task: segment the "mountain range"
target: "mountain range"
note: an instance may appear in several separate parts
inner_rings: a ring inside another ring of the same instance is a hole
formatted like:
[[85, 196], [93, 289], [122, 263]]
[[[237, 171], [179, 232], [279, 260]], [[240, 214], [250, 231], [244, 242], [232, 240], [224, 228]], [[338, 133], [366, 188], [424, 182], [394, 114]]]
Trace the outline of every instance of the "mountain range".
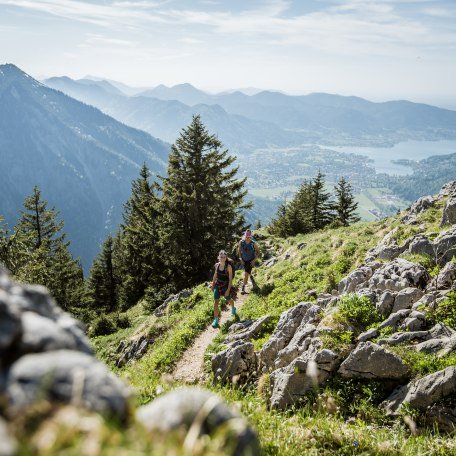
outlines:
[[145, 132], [127, 126], [101, 112], [96, 108], [80, 102], [37, 81], [12, 64], [0, 65], [0, 152], [2, 168], [0, 213], [11, 227], [16, 221], [25, 196], [30, 194], [34, 185], [38, 185], [42, 191], [42, 196], [61, 213], [70, 240], [73, 253], [81, 258], [86, 270], [99, 249], [99, 245], [108, 233], [116, 229], [120, 223], [123, 206], [130, 194], [131, 181], [139, 175], [140, 166], [146, 162], [153, 174], [164, 173], [166, 169], [169, 145]]

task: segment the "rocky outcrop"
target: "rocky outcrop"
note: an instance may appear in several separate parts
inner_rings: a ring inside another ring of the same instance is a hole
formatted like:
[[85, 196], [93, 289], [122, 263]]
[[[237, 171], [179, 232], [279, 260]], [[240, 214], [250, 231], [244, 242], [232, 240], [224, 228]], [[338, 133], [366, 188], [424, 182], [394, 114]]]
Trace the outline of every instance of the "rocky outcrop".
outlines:
[[410, 369], [398, 356], [388, 351], [380, 345], [368, 341], [360, 343], [356, 348], [341, 365], [338, 372], [342, 377], [351, 378], [398, 379], [402, 380], [410, 376]]
[[179, 292], [180, 293], [170, 295], [165, 301], [154, 310], [154, 315], [158, 317], [161, 317], [165, 315], [169, 306], [174, 302], [181, 298], [186, 298], [190, 296], [191, 296], [192, 292], [191, 290], [183, 290]]
[[218, 353], [212, 358], [212, 370], [214, 373], [215, 380], [222, 382], [229, 381], [233, 381], [234, 377], [238, 381], [242, 382], [251, 377], [256, 368], [256, 356], [253, 344], [249, 342], [239, 342]]
[[60, 403], [75, 403], [91, 410], [115, 417], [121, 421], [127, 418], [130, 389], [93, 356], [91, 347], [81, 324], [59, 308], [48, 294], [46, 289], [40, 286], [20, 285], [12, 282], [5, 271], [0, 271], [0, 393], [2, 401], [6, 404], [5, 413], [12, 418], [38, 401], [44, 400]]
[[118, 367], [123, 367], [128, 361], [133, 360], [138, 360], [146, 353], [149, 346], [154, 340], [145, 335], [142, 335], [129, 342], [123, 340], [117, 348], [117, 352], [120, 353], [119, 357], [117, 358], [116, 365]]
[[447, 200], [447, 201], [443, 210], [441, 225], [442, 226], [450, 225], [452, 224], [456, 224], [456, 197], [452, 197]]
[[429, 208], [434, 206], [437, 199], [429, 195], [420, 198], [412, 204], [406, 215], [402, 218], [402, 222], [406, 224], [417, 224], [417, 215], [423, 212]]
[[429, 406], [443, 398], [456, 393], [456, 366], [450, 366], [445, 369], [426, 376], [420, 379], [413, 381], [406, 385], [398, 387], [384, 402], [382, 406], [388, 415], [394, 415], [399, 413], [405, 403], [412, 407], [420, 410], [424, 410]]
[[231, 449], [229, 454], [243, 456], [243, 455], [256, 456], [260, 454], [260, 447], [257, 435], [250, 427], [244, 418], [227, 406], [221, 398], [207, 391], [195, 388], [186, 388], [176, 390], [157, 399], [151, 403], [140, 408], [137, 413], [137, 418], [143, 425], [148, 432], [157, 435], [172, 435], [172, 433], [184, 433], [186, 437], [183, 450], [191, 454], [197, 439], [206, 436], [211, 436], [218, 432], [218, 438], [220, 438], [220, 429], [223, 429], [230, 442], [225, 446]]
[[230, 343], [236, 341], [247, 341], [258, 338], [264, 330], [264, 327], [271, 321], [271, 317], [268, 315], [266, 315], [253, 322], [246, 327], [238, 331], [230, 331], [230, 334], [225, 338], [225, 342]]
[[324, 349], [314, 354], [307, 353], [297, 358], [285, 368], [275, 371], [270, 377], [272, 393], [270, 403], [272, 408], [283, 409], [303, 399], [307, 393], [325, 381], [337, 368], [340, 363], [340, 356], [330, 350]]

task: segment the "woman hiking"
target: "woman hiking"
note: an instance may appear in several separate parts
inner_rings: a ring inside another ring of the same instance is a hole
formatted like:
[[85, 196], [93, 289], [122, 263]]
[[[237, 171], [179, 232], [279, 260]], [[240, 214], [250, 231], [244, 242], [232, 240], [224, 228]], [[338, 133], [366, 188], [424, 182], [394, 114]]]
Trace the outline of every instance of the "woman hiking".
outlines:
[[231, 313], [234, 317], [236, 314], [236, 309], [234, 306], [234, 301], [236, 296], [236, 292], [233, 283], [233, 279], [234, 271], [229, 259], [225, 250], [221, 250], [218, 255], [218, 262], [215, 266], [215, 270], [212, 282], [212, 288], [214, 295], [214, 319], [212, 325], [215, 328], [219, 327], [219, 320], [221, 313], [219, 309], [219, 303], [220, 297], [224, 297], [226, 302], [231, 305]]
[[253, 239], [251, 230], [247, 229], [244, 234], [243, 238], [239, 241], [238, 248], [238, 254], [241, 260], [245, 273], [242, 287], [241, 294], [245, 294], [245, 287], [248, 281], [250, 275], [253, 287], [257, 286], [252, 275], [251, 276], [252, 269], [259, 254], [259, 248], [257, 243]]

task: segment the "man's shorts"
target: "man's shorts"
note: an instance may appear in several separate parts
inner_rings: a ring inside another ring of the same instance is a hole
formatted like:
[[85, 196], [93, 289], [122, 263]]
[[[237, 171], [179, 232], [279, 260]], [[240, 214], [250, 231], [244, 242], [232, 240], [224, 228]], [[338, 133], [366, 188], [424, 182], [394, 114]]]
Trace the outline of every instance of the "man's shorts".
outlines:
[[244, 260], [244, 265], [243, 265], [245, 272], [246, 272], [250, 274], [252, 270], [253, 266], [253, 260], [247, 260], [249, 261]]
[[215, 286], [213, 292], [215, 301], [221, 299], [219, 298], [224, 296], [226, 300], [234, 299], [235, 301], [237, 292], [236, 288], [232, 284], [229, 297], [225, 297], [225, 294], [226, 291], [228, 287], [228, 283], [224, 282], [217, 282]]

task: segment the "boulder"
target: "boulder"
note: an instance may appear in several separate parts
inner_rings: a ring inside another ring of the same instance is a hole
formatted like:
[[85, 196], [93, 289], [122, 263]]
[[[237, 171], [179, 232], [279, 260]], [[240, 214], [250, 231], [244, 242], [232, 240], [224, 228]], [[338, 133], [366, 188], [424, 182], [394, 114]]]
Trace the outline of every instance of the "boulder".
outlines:
[[424, 234], [419, 234], [412, 238], [409, 244], [408, 251], [411, 254], [422, 255], [426, 255], [434, 259], [434, 246], [431, 240]]
[[419, 331], [425, 328], [426, 324], [426, 318], [424, 314], [420, 312], [416, 311], [412, 311], [409, 316], [405, 319], [403, 325], [404, 329], [408, 330], [409, 331]]
[[364, 342], [372, 339], [378, 336], [378, 332], [377, 328], [372, 328], [360, 334], [357, 338], [357, 342]]
[[387, 319], [382, 322], [378, 325], [378, 329], [380, 329], [384, 328], [388, 326], [392, 328], [396, 328], [410, 315], [411, 311], [411, 310], [407, 309], [403, 309], [393, 313], [391, 313]]
[[431, 405], [443, 398], [456, 393], [456, 366], [451, 366], [436, 372], [397, 388], [393, 392], [381, 405], [388, 415], [396, 415], [400, 413], [402, 406], [406, 403], [412, 407], [420, 410], [424, 410]]
[[329, 376], [333, 372], [337, 369], [341, 361], [339, 355], [327, 349], [325, 349], [311, 355], [307, 353], [297, 358], [291, 363], [287, 367], [276, 370], [270, 378], [272, 391], [270, 403], [271, 407], [283, 410], [289, 406], [303, 399], [307, 393], [317, 386], [322, 384]]
[[7, 293], [0, 288], [0, 363], [3, 358], [7, 356], [13, 343], [19, 339], [22, 333], [22, 326], [19, 313], [10, 303], [9, 297]]
[[367, 266], [362, 266], [352, 272], [347, 276], [339, 282], [338, 289], [339, 293], [346, 293], [353, 292], [357, 289], [355, 288], [369, 280], [373, 273], [372, 268]]
[[121, 351], [121, 355], [118, 358], [116, 363], [117, 367], [121, 367], [125, 365], [129, 360], [136, 359], [140, 359], [146, 353], [149, 346], [153, 339], [149, 339], [146, 335], [143, 335], [126, 344], [124, 340], [122, 344], [123, 345], [119, 345], [118, 351]]
[[215, 380], [222, 382], [231, 381], [235, 377], [242, 382], [251, 377], [256, 368], [256, 357], [253, 344], [249, 342], [245, 342], [228, 348], [216, 354], [212, 358], [212, 372], [213, 370]]
[[444, 207], [442, 217], [441, 226], [451, 225], [452, 224], [456, 224], [456, 197], [453, 196], [448, 199]]
[[415, 201], [407, 212], [407, 214], [402, 218], [402, 222], [406, 224], [415, 224], [417, 220], [416, 217], [419, 214], [423, 212], [427, 209], [433, 206], [436, 200], [433, 196], [424, 196]]
[[6, 379], [6, 393], [8, 404], [8, 415], [15, 415], [30, 407], [37, 401], [46, 399], [54, 402], [78, 404], [83, 406], [90, 410], [102, 413], [120, 420], [126, 420], [128, 412], [128, 402], [130, 395], [130, 391], [115, 375], [108, 371], [107, 367], [90, 355], [76, 351], [64, 350], [58, 350], [44, 353], [26, 355], [22, 357], [11, 366]]
[[452, 260], [453, 257], [456, 256], [456, 225], [451, 228], [443, 232], [434, 240], [434, 244], [435, 254], [438, 264], [443, 265]]
[[219, 437], [221, 429], [227, 436], [223, 446], [223, 450], [230, 450], [225, 454], [252, 456], [260, 455], [260, 447], [257, 435], [249, 426], [244, 417], [230, 408], [222, 399], [210, 392], [197, 388], [182, 388], [173, 391], [140, 408], [137, 413], [137, 420], [153, 435], [169, 435], [173, 433], [185, 435], [184, 451], [192, 454], [197, 439], [215, 434]]
[[247, 327], [240, 331], [241, 332], [236, 332], [228, 335], [225, 339], [225, 343], [229, 343], [238, 340], [243, 340], [245, 341], [258, 338], [261, 334], [264, 329], [265, 325], [267, 325], [271, 320], [271, 316], [267, 315], [260, 318]]
[[456, 196], [456, 181], [451, 181], [443, 185], [443, 186], [438, 195], [438, 198], [441, 199], [450, 196]]
[[456, 280], [456, 263], [449, 261], [443, 268], [439, 273], [437, 277], [433, 282], [434, 282], [430, 287], [434, 286], [438, 289], [446, 289], [450, 288]]
[[435, 338], [421, 342], [415, 346], [416, 351], [421, 352], [433, 354], [437, 354], [438, 357], [445, 356], [450, 353], [456, 350], [456, 333], [450, 337]]
[[384, 290], [388, 289], [394, 291], [399, 291], [408, 287], [413, 287], [423, 289], [425, 288], [430, 278], [429, 274], [424, 267], [401, 258], [396, 258], [396, 259], [380, 268], [375, 271], [373, 275], [369, 280], [369, 287], [373, 289]]
[[173, 294], [167, 297], [165, 301], [154, 310], [154, 315], [158, 317], [161, 317], [165, 315], [170, 304], [177, 301], [178, 299], [182, 298], [186, 298], [192, 295], [192, 290], [184, 289], [186, 290], [182, 290], [176, 294]]
[[356, 348], [341, 365], [338, 371], [344, 378], [371, 378], [394, 379], [406, 379], [410, 374], [410, 370], [406, 364], [396, 355], [388, 351], [380, 345], [370, 342], [362, 342]]
[[393, 307], [391, 312], [394, 313], [400, 310], [405, 309], [411, 309], [413, 304], [419, 300], [423, 295], [423, 291], [417, 288], [409, 287], [399, 291], [395, 297]]
[[394, 301], [396, 293], [393, 292], [389, 290], [385, 290], [381, 295], [376, 304], [376, 308], [379, 313], [384, 317], [386, 317], [391, 313], [394, 303]]
[[283, 312], [280, 317], [279, 321], [272, 335], [260, 351], [259, 356], [259, 365], [265, 369], [270, 368], [274, 366], [275, 359], [279, 351], [283, 349], [289, 343], [300, 324], [305, 314], [314, 303], [308, 302], [302, 302], [292, 308]]
[[377, 342], [378, 345], [396, 345], [412, 341], [413, 340], [427, 340], [430, 336], [429, 331], [409, 331], [405, 332], [397, 332], [386, 338], [379, 339]]

